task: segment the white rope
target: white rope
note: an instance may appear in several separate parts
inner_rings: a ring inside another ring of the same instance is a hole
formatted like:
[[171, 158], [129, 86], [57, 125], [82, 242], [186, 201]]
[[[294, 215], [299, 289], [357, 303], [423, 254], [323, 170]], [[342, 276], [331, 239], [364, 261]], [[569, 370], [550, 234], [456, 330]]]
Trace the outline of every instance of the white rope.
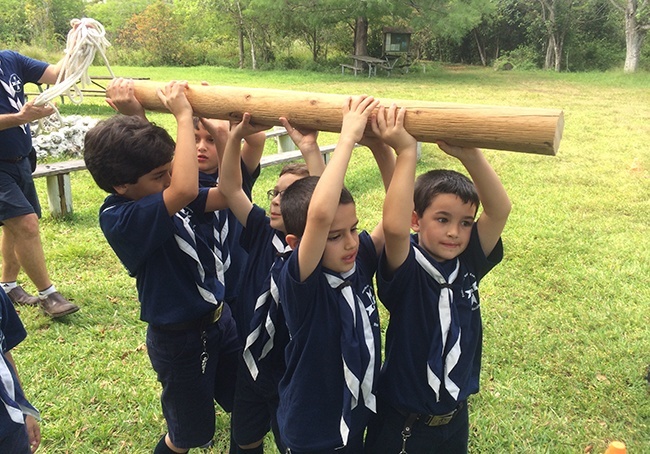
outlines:
[[[106, 58], [105, 52], [110, 43], [105, 37], [105, 31], [102, 24], [92, 18], [83, 18], [81, 19], [72, 19], [70, 23], [72, 28], [67, 35], [65, 54], [56, 84], [43, 91], [34, 101], [34, 105], [41, 106], [46, 104], [60, 96], [67, 96], [73, 104], [80, 104], [83, 100], [82, 90], [77, 84], [81, 83], [82, 88], [93, 84], [87, 70], [92, 64], [95, 58], [96, 52], [100, 53], [111, 76], [115, 77]], [[58, 118], [59, 123], [62, 124], [62, 119], [56, 107], [52, 105]]]

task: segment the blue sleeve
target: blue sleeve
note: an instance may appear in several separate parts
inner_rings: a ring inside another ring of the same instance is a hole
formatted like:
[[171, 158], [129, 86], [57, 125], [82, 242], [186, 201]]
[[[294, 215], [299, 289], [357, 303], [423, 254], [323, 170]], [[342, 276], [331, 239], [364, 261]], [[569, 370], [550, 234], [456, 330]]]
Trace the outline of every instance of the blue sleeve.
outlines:
[[406, 287], [417, 285], [412, 282], [418, 275], [414, 253], [414, 247], [412, 243], [409, 243], [409, 254], [403, 263], [393, 272], [389, 272], [386, 256], [384, 250], [380, 258], [376, 277], [378, 296], [381, 301], [390, 312], [396, 307], [394, 306], [403, 300], [405, 286]]
[[472, 229], [469, 243], [467, 247], [459, 257], [463, 261], [468, 264], [468, 268], [475, 270], [478, 282], [493, 268], [503, 260], [503, 246], [501, 237], [495, 246], [488, 256], [485, 255], [481, 246], [476, 222]]
[[264, 239], [269, 236], [269, 232], [273, 230], [270, 226], [270, 220], [266, 216], [264, 209], [254, 204], [248, 215], [246, 223], [246, 227], [243, 228], [240, 238], [240, 246], [249, 253], [253, 250], [254, 245], [261, 241], [268, 241]]
[[300, 281], [300, 275], [298, 255], [299, 246], [292, 253], [281, 271], [279, 285], [281, 302], [290, 332], [295, 333], [304, 322], [308, 315], [319, 298], [319, 291], [324, 296], [324, 292], [319, 286], [319, 278], [322, 274], [320, 263], [308, 278], [303, 282]]
[[249, 173], [247, 168], [242, 159], [241, 163], [242, 179], [242, 187], [244, 191], [250, 200], [252, 200], [252, 189], [254, 185], [260, 174], [260, 170], [261, 168], [259, 164], [255, 170], [251, 173]]
[[360, 242], [357, 263], [358, 267], [362, 268], [364, 275], [370, 277], [371, 280], [373, 275], [374, 276], [378, 266], [378, 258], [375, 246], [371, 236], [368, 232], [362, 231], [359, 235]]
[[174, 224], [166, 209], [161, 193], [157, 193], [135, 201], [123, 201], [102, 209], [99, 220], [101, 228], [107, 240], [131, 276], [135, 276], [141, 265], [152, 252], [171, 237], [175, 231]]
[[12, 303], [4, 291], [5, 290], [0, 289], [0, 339], [2, 346], [2, 352], [4, 353], [11, 350], [26, 338], [27, 333], [19, 317], [16, 312]]
[[13, 52], [19, 65], [21, 66], [23, 73], [24, 81], [27, 82], [37, 83], [38, 82], [49, 65], [49, 64], [44, 62], [27, 57], [16, 52]]

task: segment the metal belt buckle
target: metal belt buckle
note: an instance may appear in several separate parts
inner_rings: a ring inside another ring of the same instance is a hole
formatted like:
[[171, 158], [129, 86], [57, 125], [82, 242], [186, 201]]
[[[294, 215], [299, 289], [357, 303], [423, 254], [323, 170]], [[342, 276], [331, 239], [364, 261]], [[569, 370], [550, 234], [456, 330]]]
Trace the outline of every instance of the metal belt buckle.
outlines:
[[216, 322], [220, 319], [222, 312], [224, 303], [223, 303], [213, 312], [211, 322], [210, 320], [210, 324], [212, 324]]
[[431, 427], [445, 425], [449, 423], [453, 418], [458, 410], [454, 410], [453, 412], [447, 414], [441, 415], [430, 415], [427, 419], [423, 421], [424, 424]]

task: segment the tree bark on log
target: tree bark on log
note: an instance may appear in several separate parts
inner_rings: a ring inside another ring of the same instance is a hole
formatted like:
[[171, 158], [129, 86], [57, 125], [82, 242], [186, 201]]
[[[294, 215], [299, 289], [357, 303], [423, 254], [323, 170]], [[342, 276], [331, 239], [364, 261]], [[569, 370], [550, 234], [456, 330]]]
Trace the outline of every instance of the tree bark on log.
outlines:
[[[556, 155], [563, 132], [563, 111], [556, 109], [528, 108], [429, 102], [380, 98], [383, 105], [388, 107], [393, 101], [399, 107], [406, 107], [405, 126], [408, 132], [420, 142], [434, 142], [442, 140], [452, 145], [522, 152], [546, 155]], [[190, 85], [187, 95], [196, 116], [229, 120], [240, 120], [244, 112], [250, 113], [252, 122], [271, 126], [280, 125], [279, 116], [286, 117], [294, 127], [340, 133], [342, 121], [342, 107], [348, 96], [344, 95], [270, 89], [217, 86]], [[157, 88], [164, 88], [164, 83], [145, 81], [134, 81], [136, 97], [146, 110], [168, 112], [156, 94]], [[365, 132], [372, 134], [369, 124]]]

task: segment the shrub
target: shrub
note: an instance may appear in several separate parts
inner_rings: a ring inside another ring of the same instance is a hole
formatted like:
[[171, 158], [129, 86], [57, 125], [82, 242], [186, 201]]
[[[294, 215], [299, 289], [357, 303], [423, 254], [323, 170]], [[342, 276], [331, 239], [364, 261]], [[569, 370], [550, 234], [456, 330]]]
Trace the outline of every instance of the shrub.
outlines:
[[538, 69], [539, 67], [537, 63], [538, 52], [533, 48], [526, 46], [521, 46], [514, 50], [505, 53], [494, 61], [493, 66], [495, 70], [505, 70], [509, 69], [528, 70]]

